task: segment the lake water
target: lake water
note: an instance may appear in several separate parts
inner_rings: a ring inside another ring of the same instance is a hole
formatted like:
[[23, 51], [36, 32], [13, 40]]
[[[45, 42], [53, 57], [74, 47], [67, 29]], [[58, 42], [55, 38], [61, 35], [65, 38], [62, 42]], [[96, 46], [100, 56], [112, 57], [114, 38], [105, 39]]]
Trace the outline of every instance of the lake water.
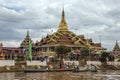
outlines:
[[40, 72], [36, 73], [27, 73], [19, 72], [13, 73], [15, 72], [0, 73], [0, 80], [120, 80], [120, 71], [116, 71], [112, 70], [113, 71], [100, 72], [102, 71], [94, 72], [80, 72], [76, 73], [70, 72], [48, 72], [38, 73]]

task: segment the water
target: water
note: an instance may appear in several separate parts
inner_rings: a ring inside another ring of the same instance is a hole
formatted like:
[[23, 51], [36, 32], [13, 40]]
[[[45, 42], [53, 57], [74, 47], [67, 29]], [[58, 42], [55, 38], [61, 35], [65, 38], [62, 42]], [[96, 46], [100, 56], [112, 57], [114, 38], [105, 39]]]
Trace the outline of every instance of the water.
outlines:
[[120, 71], [108, 71], [104, 72], [98, 71], [100, 72], [80, 72], [76, 73], [68, 72], [48, 72], [38, 73], [40, 72], [36, 73], [25, 73], [21, 72], [13, 73], [15, 72], [0, 73], [0, 80], [120, 80]]

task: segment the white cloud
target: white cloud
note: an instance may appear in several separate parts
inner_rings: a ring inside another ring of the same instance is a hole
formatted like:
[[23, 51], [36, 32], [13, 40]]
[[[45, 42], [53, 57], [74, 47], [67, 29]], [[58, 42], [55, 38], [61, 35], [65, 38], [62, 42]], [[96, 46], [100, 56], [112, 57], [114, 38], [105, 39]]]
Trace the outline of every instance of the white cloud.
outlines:
[[[2, 45], [5, 47], [18, 47], [20, 46], [20, 42], [16, 41], [12, 40], [14, 41], [4, 41], [0, 42], [4, 44]], [[13, 45], [14, 45], [15, 46], [13, 46]]]
[[[38, 39], [38, 41], [40, 40], [43, 35], [47, 35], [49, 32], [50, 34], [53, 29], [55, 33], [55, 31], [59, 28], [58, 27], [61, 17], [61, 11], [63, 7], [63, 3], [64, 4], [66, 19], [67, 22], [71, 31], [74, 31], [76, 34], [84, 34], [86, 38], [90, 38], [91, 36], [95, 42], [99, 42], [99, 35], [103, 36], [102, 37], [103, 47], [105, 47], [109, 49], [109, 50], [112, 49], [115, 40], [120, 40], [119, 36], [120, 36], [119, 32], [120, 32], [119, 28], [120, 26], [120, 22], [119, 24], [120, 18], [120, 11], [119, 6], [120, 0], [68, 0], [42, 0], [0, 0], [0, 29], [1, 27], [0, 36], [0, 41], [4, 42], [4, 45], [7, 46], [12, 45], [12, 44], [16, 46], [19, 43], [23, 40], [26, 35], [26, 31], [29, 30], [30, 30], [30, 34], [32, 39], [35, 41]], [[75, 32], [75, 30], [77, 27], [77, 31]]]

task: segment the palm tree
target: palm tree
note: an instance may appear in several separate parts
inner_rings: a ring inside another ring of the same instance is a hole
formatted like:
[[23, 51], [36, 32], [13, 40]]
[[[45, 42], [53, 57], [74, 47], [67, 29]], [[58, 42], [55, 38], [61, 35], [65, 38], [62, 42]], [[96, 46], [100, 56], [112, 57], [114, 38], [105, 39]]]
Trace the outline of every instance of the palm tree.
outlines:
[[55, 52], [56, 50], [57, 55], [60, 59], [59, 66], [60, 64], [60, 68], [62, 68], [63, 64], [63, 61], [64, 55], [71, 51], [69, 47], [63, 45], [59, 45], [61, 46], [56, 47]]

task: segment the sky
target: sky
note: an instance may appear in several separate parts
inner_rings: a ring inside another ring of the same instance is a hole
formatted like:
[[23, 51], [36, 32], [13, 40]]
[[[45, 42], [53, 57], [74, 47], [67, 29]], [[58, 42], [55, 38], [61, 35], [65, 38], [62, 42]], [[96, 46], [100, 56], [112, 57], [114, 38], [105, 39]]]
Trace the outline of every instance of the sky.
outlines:
[[108, 50], [112, 50], [115, 44], [116, 40], [118, 40], [119, 45], [120, 43], [120, 0], [0, 0], [0, 42], [4, 43], [3, 44], [3, 46], [14, 47], [19, 47], [21, 42], [22, 42], [26, 35], [27, 31], [28, 30], [29, 30], [31, 38], [34, 42], [39, 41], [40, 41], [42, 37], [46, 36], [48, 34], [52, 34], [52, 30], [53, 32], [57, 31], [61, 18], [61, 14], [63, 7], [64, 6], [66, 21], [69, 27], [69, 30], [73, 32], [78, 35], [84, 35], [86, 39], [87, 38], [92, 38], [94, 43], [95, 41], [96, 43], [101, 41], [103, 47], [107, 48]]

